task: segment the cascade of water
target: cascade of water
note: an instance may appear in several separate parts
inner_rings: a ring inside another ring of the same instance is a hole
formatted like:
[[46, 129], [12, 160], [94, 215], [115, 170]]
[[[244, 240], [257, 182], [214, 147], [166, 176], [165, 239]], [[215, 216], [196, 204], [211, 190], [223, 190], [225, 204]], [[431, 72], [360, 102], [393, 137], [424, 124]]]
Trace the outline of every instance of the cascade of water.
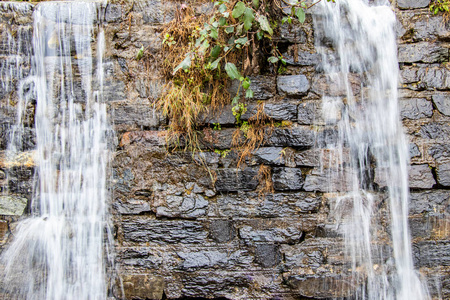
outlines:
[[[387, 1], [349, 0], [337, 0], [335, 4], [322, 2], [319, 11], [315, 18], [315, 29], [317, 46], [322, 55], [324, 72], [330, 85], [334, 87], [334, 94], [323, 96], [324, 118], [329, 125], [335, 123], [338, 133], [338, 137], [335, 143], [327, 145], [339, 162], [329, 168], [329, 175], [336, 178], [329, 182], [339, 182], [339, 186], [330, 186], [330, 191], [340, 192], [335, 198], [334, 217], [342, 230], [348, 255], [351, 260], [353, 281], [359, 288], [353, 293], [356, 299], [378, 299], [404, 300], [429, 298], [426, 288], [414, 270], [407, 219], [409, 191], [408, 182], [408, 150], [407, 143], [400, 121], [397, 100], [398, 68], [395, 30], [395, 16]], [[326, 110], [329, 102], [337, 102], [345, 103], [341, 120], [337, 122], [327, 116]], [[387, 213], [380, 209], [384, 200], [389, 202]], [[383, 226], [389, 224], [390, 234], [383, 233]], [[377, 190], [386, 191], [386, 194], [380, 194]]]
[[[106, 229], [108, 190], [106, 186], [110, 153], [108, 146], [108, 136], [111, 132], [107, 119], [106, 107], [102, 97], [104, 37], [101, 25], [97, 23], [100, 5], [94, 2], [42, 2], [35, 8], [33, 41], [34, 55], [33, 68], [37, 98], [35, 115], [37, 176], [36, 189], [33, 196], [32, 217], [20, 222], [16, 230], [14, 239], [1, 258], [5, 268], [5, 284], [11, 298], [24, 299], [107, 299], [107, 288], [106, 268], [111, 261], [104, 254], [104, 245], [111, 241]], [[95, 64], [93, 51], [97, 51]]]

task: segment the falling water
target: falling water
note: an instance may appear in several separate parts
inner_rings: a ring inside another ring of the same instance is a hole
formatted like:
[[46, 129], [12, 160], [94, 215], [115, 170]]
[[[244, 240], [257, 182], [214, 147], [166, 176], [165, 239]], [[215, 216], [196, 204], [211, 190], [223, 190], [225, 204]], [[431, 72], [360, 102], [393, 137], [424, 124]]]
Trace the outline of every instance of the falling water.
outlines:
[[104, 255], [109, 251], [103, 247], [111, 242], [107, 224], [107, 203], [108, 195], [107, 182], [109, 157], [108, 136], [111, 132], [108, 125], [106, 107], [102, 97], [104, 36], [98, 16], [101, 12], [99, 2], [42, 2], [35, 8], [34, 17], [33, 47], [34, 51], [33, 76], [37, 98], [35, 116], [37, 177], [32, 206], [32, 216], [20, 222], [14, 234], [15, 238], [0, 259], [5, 266], [5, 286], [11, 298], [24, 299], [107, 299], [107, 288], [106, 268], [112, 260]]
[[[338, 158], [335, 165], [329, 167], [330, 182], [339, 183], [329, 187], [330, 192], [341, 192], [335, 196], [334, 216], [344, 236], [347, 254], [351, 260], [353, 283], [360, 287], [352, 293], [356, 299], [387, 299], [396, 300], [429, 299], [428, 293], [413, 267], [410, 239], [407, 220], [409, 191], [408, 182], [408, 151], [407, 142], [401, 125], [397, 100], [398, 69], [394, 14], [388, 1], [338, 0], [334, 3], [322, 2], [315, 19], [317, 45], [323, 59], [323, 68], [332, 91], [323, 97], [324, 118], [329, 126], [336, 126], [338, 134], [337, 142], [327, 145], [331, 153]], [[330, 103], [345, 103], [340, 122], [327, 116]], [[383, 228], [387, 223], [389, 228], [391, 233], [383, 233]], [[384, 202], [388, 203], [387, 213], [381, 208]]]

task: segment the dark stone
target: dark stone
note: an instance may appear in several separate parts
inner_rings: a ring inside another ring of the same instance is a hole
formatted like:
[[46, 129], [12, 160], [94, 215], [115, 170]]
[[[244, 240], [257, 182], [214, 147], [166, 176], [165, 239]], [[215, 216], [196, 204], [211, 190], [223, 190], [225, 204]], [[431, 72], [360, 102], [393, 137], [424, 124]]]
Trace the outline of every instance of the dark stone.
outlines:
[[311, 150], [306, 150], [298, 152], [295, 153], [295, 162], [297, 166], [312, 167], [316, 167], [320, 166], [320, 159], [321, 157], [320, 152], [315, 149], [309, 149]]
[[450, 161], [446, 161], [448, 162], [438, 162], [436, 168], [437, 180], [439, 184], [446, 187], [450, 187]]
[[402, 9], [408, 9], [421, 8], [428, 7], [429, 3], [430, 5], [430, 0], [398, 0], [397, 3], [398, 7]]
[[290, 244], [299, 243], [303, 234], [301, 230], [302, 224], [294, 221], [266, 220], [251, 220], [246, 222], [246, 224], [239, 229], [239, 237], [246, 242], [250, 244], [263, 242]]
[[120, 249], [119, 255], [120, 259], [120, 263], [132, 271], [140, 268], [149, 269], [156, 269], [162, 266], [163, 260], [162, 253], [160, 253], [153, 248], [143, 247], [135, 247], [129, 248]]
[[232, 148], [232, 145], [233, 135], [236, 129], [232, 128], [224, 128], [220, 130], [213, 130], [212, 129], [210, 138], [207, 139], [207, 141], [205, 137], [204, 141], [210, 148], [222, 150]]
[[256, 249], [255, 253], [258, 263], [263, 267], [267, 268], [274, 267], [280, 263], [281, 261], [281, 255], [280, 251], [279, 246], [271, 244], [258, 244], [257, 246], [256, 244]]
[[272, 177], [273, 185], [275, 190], [283, 191], [296, 190], [300, 190], [302, 187], [304, 182], [301, 170], [296, 168], [274, 168]]
[[421, 155], [421, 153], [417, 145], [413, 143], [410, 143], [409, 146], [409, 154], [410, 158], [416, 157], [420, 157]]
[[446, 123], [442, 124], [436, 123], [437, 122], [432, 122], [422, 126], [419, 132], [422, 138], [429, 139], [433, 139], [447, 141], [450, 139], [450, 125]]
[[431, 145], [429, 149], [428, 150], [428, 154], [432, 156], [433, 158], [438, 159], [444, 157], [444, 158], [449, 157], [450, 157], [450, 144], [441, 144], [438, 143]]
[[236, 234], [235, 227], [234, 229], [233, 221], [227, 220], [213, 220], [210, 224], [210, 236], [215, 242], [219, 243], [223, 243], [228, 242], [234, 239]]
[[447, 116], [450, 116], [450, 95], [448, 94], [433, 94], [432, 97], [433, 102], [440, 113]]
[[406, 99], [399, 101], [399, 104], [401, 112], [401, 117], [404, 119], [411, 119], [413, 120], [423, 118], [431, 117], [433, 113], [432, 103], [422, 98], [416, 98], [412, 99]]
[[126, 99], [125, 88], [125, 83], [121, 81], [113, 80], [108, 80], [104, 82], [103, 89], [103, 96], [106, 101], [115, 101], [124, 100]]
[[127, 215], [128, 214], [139, 214], [147, 212], [151, 212], [151, 210], [149, 202], [144, 200], [134, 199], [128, 199], [125, 201], [118, 201], [113, 204], [114, 209], [115, 209], [121, 214]]
[[[298, 268], [311, 268], [315, 269], [327, 263], [323, 253], [327, 248], [338, 247], [330, 243], [326, 242], [319, 246], [316, 241], [316, 243], [309, 243], [305, 241], [300, 245], [282, 245], [282, 254], [284, 255], [285, 261], [284, 266], [289, 269]], [[323, 239], [320, 241], [324, 241]]]
[[133, 7], [133, 11], [142, 15], [142, 19], [145, 24], [162, 24], [167, 23], [174, 19], [175, 15], [176, 4], [171, 2], [164, 2], [160, 0], [147, 0], [143, 1], [139, 1], [134, 3]]
[[323, 170], [313, 169], [311, 173], [306, 176], [305, 182], [303, 188], [306, 191], [334, 192], [348, 191], [352, 190], [351, 183], [352, 174], [352, 170], [348, 168], [344, 168], [339, 174], [336, 170], [324, 169]]
[[450, 243], [447, 241], [424, 241], [413, 244], [413, 255], [416, 267], [425, 267], [446, 266], [450, 266], [450, 256], [447, 254], [450, 253]]
[[191, 274], [185, 278], [183, 278], [183, 285], [182, 294], [186, 297], [205, 297], [209, 298], [216, 297], [219, 299], [224, 300], [221, 296], [228, 295], [232, 295], [236, 293], [236, 290], [246, 289], [251, 283], [251, 278], [245, 274], [234, 272], [222, 272], [218, 273], [216, 270], [212, 272], [208, 272]]
[[304, 29], [299, 23], [298, 21], [294, 20], [291, 25], [287, 22], [286, 22], [280, 26], [280, 39], [288, 41], [292, 43], [297, 43], [304, 44], [307, 40], [307, 35]]
[[281, 147], [261, 147], [252, 152], [252, 156], [253, 157], [249, 158], [257, 164], [274, 165], [280, 166], [278, 165], [284, 165], [285, 162], [283, 154], [283, 148]]
[[[254, 93], [254, 100], [266, 100], [271, 98], [276, 95], [276, 84], [274, 76], [269, 76], [260, 75], [256, 76], [249, 76], [251, 83], [250, 87]], [[236, 95], [240, 84], [239, 80], [233, 80], [227, 91], [232, 95]], [[240, 91], [240, 95], [244, 97], [245, 93], [241, 86]]]
[[121, 131], [129, 131], [134, 129], [145, 128], [156, 128], [160, 126], [164, 120], [164, 119], [160, 112], [153, 108], [149, 105], [131, 105], [118, 103], [118, 104], [113, 105], [111, 116], [112, 121], [116, 126], [120, 124]]
[[298, 124], [305, 125], [312, 125], [316, 123], [316, 120], [321, 119], [321, 101], [307, 101], [300, 103], [298, 106], [298, 114], [297, 116], [298, 120]]
[[404, 84], [407, 84], [410, 89], [415, 90], [424, 90], [428, 89], [431, 90], [435, 89], [440, 90], [445, 90], [450, 89], [450, 80], [447, 79], [450, 78], [450, 70], [447, 69], [438, 65], [430, 65], [420, 65], [419, 67], [411, 66], [403, 67], [400, 72], [400, 76]]
[[427, 189], [432, 188], [434, 184], [436, 184], [434, 177], [430, 168], [427, 164], [424, 164], [420, 165], [411, 165], [409, 171], [409, 187], [415, 189], [413, 188], [420, 189]]
[[340, 298], [349, 297], [355, 288], [353, 283], [354, 279], [349, 276], [345, 277], [342, 275], [327, 274], [329, 275], [315, 276], [294, 275], [290, 276], [286, 279], [286, 282], [291, 289], [295, 289], [301, 296], [316, 299]]
[[[441, 40], [447, 40], [450, 36], [449, 28], [449, 24], [445, 21], [442, 15], [430, 16], [429, 12], [415, 15], [410, 14], [406, 14], [405, 17], [407, 24], [406, 29], [413, 32], [412, 37], [414, 41], [432, 40], [436, 39]], [[419, 0], [424, 1], [426, 0]]]
[[110, 23], [111, 22], [117, 22], [121, 20], [122, 18], [122, 6], [117, 4], [113, 4], [109, 3], [106, 9], [105, 16], [105, 18], [106, 22]]
[[[295, 121], [297, 118], [297, 105], [292, 103], [284, 102], [278, 103], [266, 103], [262, 104], [263, 106], [263, 110], [266, 115], [272, 119], [276, 121], [280, 121], [284, 120]], [[241, 116], [241, 120], [247, 120], [255, 116], [260, 108], [259, 105], [248, 104], [247, 107], [247, 112]]]
[[265, 144], [272, 146], [287, 147], [285, 146], [294, 147], [310, 147], [314, 145], [315, 139], [315, 133], [310, 127], [302, 126], [299, 126], [291, 128], [276, 128]]
[[181, 243], [185, 244], [200, 243], [204, 242], [208, 233], [205, 231], [201, 222], [183, 220], [183, 221], [176, 220], [170, 221], [149, 220], [147, 217], [140, 217], [138, 218], [125, 220], [122, 224], [123, 234], [124, 241], [135, 243], [146, 243], [150, 242], [160, 244], [168, 244]]
[[444, 61], [448, 61], [449, 53], [447, 48], [443, 47], [439, 44], [435, 43], [423, 42], [412, 44], [403, 44], [399, 45], [398, 50], [398, 59], [400, 63], [415, 63], [419, 62], [430, 63], [439, 63]]
[[232, 249], [217, 249], [211, 250], [211, 248], [203, 248], [197, 249], [185, 249], [189, 251], [183, 251], [177, 252], [177, 255], [184, 260], [181, 267], [183, 270], [201, 269], [222, 268], [220, 269], [243, 267], [249, 267], [249, 264], [253, 261], [253, 257], [251, 257], [247, 251], [243, 250], [229, 251]]
[[438, 213], [442, 210], [450, 214], [450, 192], [443, 190], [431, 190], [433, 191], [416, 192], [410, 193], [410, 205], [409, 210], [410, 214], [429, 214]]
[[[314, 193], [299, 192], [291, 193], [281, 193], [269, 194], [263, 197], [256, 192], [243, 193], [223, 195], [219, 195], [215, 204], [218, 216], [223, 217], [267, 218], [273, 218], [277, 217], [282, 218], [286, 216], [301, 213], [310, 214], [318, 211], [321, 206], [322, 198]], [[314, 216], [310, 219], [303, 219], [303, 223], [305, 227], [314, 227], [317, 221]]]
[[[293, 53], [284, 53], [283, 55], [285, 60], [288, 65], [301, 66], [315, 66], [319, 64], [321, 60], [321, 56], [317, 53], [312, 53], [308, 51], [305, 51], [299, 50], [296, 59], [294, 58]], [[296, 46], [295, 44], [294, 47]]]
[[305, 75], [290, 75], [288, 76], [279, 76], [277, 79], [277, 87], [280, 94], [285, 95], [289, 97], [298, 97], [306, 95], [310, 88], [310, 84], [308, 80]]
[[206, 211], [208, 206], [208, 201], [204, 199], [203, 195], [195, 194], [191, 193], [190, 195], [184, 197], [171, 195], [166, 196], [166, 206], [157, 206], [156, 211], [157, 216], [162, 216], [174, 218], [176, 217], [187, 218], [195, 218], [206, 215]]
[[252, 168], [247, 168], [243, 170], [239, 169], [221, 169], [217, 170], [217, 178], [215, 186], [217, 192], [235, 192], [240, 190], [247, 191], [256, 189], [258, 182], [256, 178], [258, 171]]

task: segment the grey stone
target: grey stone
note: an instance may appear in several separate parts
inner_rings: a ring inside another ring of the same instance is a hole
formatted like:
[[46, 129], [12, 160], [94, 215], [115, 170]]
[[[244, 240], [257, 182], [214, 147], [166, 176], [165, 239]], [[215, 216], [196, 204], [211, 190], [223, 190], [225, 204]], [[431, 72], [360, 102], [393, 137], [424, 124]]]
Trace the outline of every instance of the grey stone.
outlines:
[[161, 267], [163, 260], [163, 254], [153, 248], [145, 247], [129, 247], [120, 249], [119, 256], [121, 259], [121, 263], [124, 267], [133, 271], [140, 268], [149, 269], [155, 269]]
[[353, 284], [351, 275], [346, 275], [334, 274], [330, 272], [329, 274], [323, 274], [322, 276], [312, 275], [295, 275], [287, 276], [286, 283], [291, 289], [295, 289], [298, 293], [304, 297], [316, 299], [343, 298], [351, 297], [355, 288]]
[[445, 190], [431, 190], [433, 191], [413, 192], [410, 195], [410, 214], [428, 214], [430, 215], [438, 213], [445, 212], [450, 213], [450, 193]]
[[261, 147], [252, 152], [252, 157], [249, 159], [255, 162], [255, 164], [275, 165], [279, 166], [280, 165], [284, 165], [283, 147]]
[[203, 251], [199, 252], [178, 252], [177, 254], [184, 260], [183, 264], [183, 268], [188, 269], [192, 268], [196, 268], [209, 267], [210, 268], [214, 266], [225, 266], [227, 263], [227, 256], [228, 256], [226, 252], [212, 251]]
[[[254, 100], [266, 100], [271, 98], [276, 95], [276, 86], [275, 77], [273, 76], [257, 75], [259, 76], [248, 76], [251, 82], [250, 87], [254, 93]], [[233, 80], [227, 91], [232, 95], [236, 95], [240, 84], [239, 80]], [[244, 97], [245, 93], [241, 86], [240, 91], [240, 95]]]
[[271, 244], [259, 244], [256, 246], [256, 250], [255, 252], [258, 263], [263, 267], [268, 268], [273, 267], [277, 265], [281, 262], [281, 255], [280, 251], [279, 246]]
[[353, 175], [353, 171], [349, 168], [345, 168], [338, 173], [336, 170], [323, 168], [323, 170], [313, 169], [310, 174], [307, 174], [303, 188], [306, 191], [334, 192], [351, 191], [351, 179]]
[[133, 11], [142, 15], [142, 17], [144, 24], [162, 24], [167, 23], [174, 19], [175, 15], [176, 4], [171, 2], [164, 2], [160, 0], [146, 0], [140, 1], [134, 3], [133, 7]]
[[398, 61], [401, 63], [415, 63], [419, 62], [430, 63], [439, 63], [448, 60], [449, 54], [448, 49], [436, 43], [422, 42], [412, 44], [403, 44], [399, 45], [398, 50]]
[[439, 184], [446, 187], [450, 187], [450, 161], [445, 161], [447, 162], [438, 162], [436, 168], [437, 180]]
[[327, 246], [332, 246], [336, 247], [336, 245], [323, 244], [322, 247], [314, 244], [310, 245], [303, 243], [300, 245], [282, 245], [282, 249], [281, 251], [285, 258], [285, 262], [284, 266], [291, 269], [299, 267], [304, 268], [311, 268], [315, 269], [325, 264], [326, 262], [323, 252]]
[[430, 122], [432, 123], [424, 124], [420, 129], [419, 133], [422, 138], [429, 139], [434, 139], [440, 141], [448, 141], [450, 138], [450, 124], [445, 123], [441, 124], [436, 122]]
[[301, 170], [296, 168], [274, 168], [272, 178], [274, 189], [278, 191], [300, 190], [303, 186], [304, 181], [303, 179]]
[[413, 66], [403, 67], [400, 72], [400, 76], [402, 80], [402, 82], [408, 86], [408, 88], [415, 90], [424, 90], [428, 89], [431, 90], [435, 89], [440, 90], [445, 90], [450, 89], [450, 70], [444, 68], [439, 65], [421, 65], [417, 67]]
[[[321, 205], [322, 201], [321, 197], [313, 193], [298, 192], [292, 193], [281, 193], [269, 194], [262, 197], [256, 192], [249, 192], [236, 194], [221, 195], [217, 197], [216, 209], [218, 216], [223, 217], [267, 218], [273, 218], [277, 217], [282, 218], [288, 215], [300, 213], [304, 213], [308, 215], [311, 213], [317, 212]], [[311, 219], [305, 219], [303, 222], [306, 227], [316, 223], [315, 216]]]
[[7, 195], [3, 196], [0, 196], [0, 215], [9, 216], [22, 216], [27, 205], [28, 201], [27, 199], [19, 196], [13, 195]]
[[294, 147], [310, 147], [314, 145], [315, 139], [315, 133], [310, 127], [302, 126], [298, 126], [291, 128], [276, 128], [265, 144], [270, 146], [287, 147], [285, 146]]
[[[297, 57], [292, 56], [294, 55], [293, 51], [290, 51], [293, 53], [284, 53], [283, 55], [285, 60], [288, 65], [301, 66], [315, 66], [319, 64], [321, 60], [321, 56], [317, 53], [312, 53], [309, 51], [305, 51], [299, 50], [297, 56]], [[294, 47], [296, 46], [295, 44]]]
[[440, 113], [447, 116], [450, 116], [450, 95], [448, 94], [433, 94], [432, 97], [433, 102]]
[[290, 226], [286, 228], [279, 227], [269, 228], [258, 228], [258, 226], [244, 226], [239, 229], [239, 237], [244, 240], [251, 242], [260, 242], [283, 243], [294, 243], [299, 242], [303, 232], [294, 226]]
[[128, 214], [139, 214], [147, 212], [151, 212], [151, 210], [149, 202], [144, 200], [134, 199], [129, 199], [123, 202], [119, 200], [113, 204], [113, 207], [121, 214], [127, 215]]
[[411, 119], [413, 120], [423, 118], [431, 117], [433, 113], [432, 103], [422, 98], [415, 98], [413, 99], [406, 99], [399, 101], [401, 113], [401, 117], [404, 119]]
[[297, 118], [297, 105], [295, 104], [290, 103], [286, 102], [281, 102], [283, 103], [265, 103], [264, 106], [264, 112], [267, 116], [276, 121], [280, 121], [284, 120], [295, 121]]
[[407, 9], [422, 8], [426, 7], [430, 4], [430, 0], [398, 0], [397, 3], [398, 7], [402, 9]]
[[316, 167], [320, 166], [320, 160], [321, 156], [320, 152], [316, 149], [311, 149], [302, 151], [295, 153], [295, 162], [297, 166], [310, 167]]
[[213, 220], [210, 224], [210, 236], [215, 242], [219, 243], [223, 243], [228, 242], [234, 239], [236, 234], [236, 231], [234, 227], [233, 221], [227, 220]]
[[413, 253], [416, 266], [420, 267], [427, 266], [429, 267], [434, 266], [450, 266], [450, 257], [448, 254], [450, 251], [450, 243], [447, 241], [423, 241], [413, 245]]
[[117, 126], [118, 124], [121, 131], [129, 131], [134, 129], [145, 128], [145, 129], [152, 128], [157, 128], [164, 122], [164, 118], [160, 112], [148, 105], [132, 105], [117, 103], [118, 104], [113, 104], [113, 106], [111, 114], [112, 118], [112, 122]]
[[409, 146], [409, 154], [410, 158], [419, 157], [421, 156], [421, 153], [417, 145], [413, 143], [410, 143]]
[[315, 124], [317, 120], [321, 119], [321, 101], [307, 101], [300, 103], [298, 106], [298, 114], [297, 116], [298, 120], [298, 124], [305, 125], [310, 125]]
[[184, 243], [185, 244], [200, 243], [204, 242], [208, 234], [204, 229], [202, 222], [192, 221], [184, 221], [176, 220], [164, 221], [154, 220], [150, 221], [145, 217], [139, 217], [137, 218], [124, 220], [122, 224], [123, 235], [124, 241], [134, 243], [141, 243], [145, 244], [149, 242], [160, 244]]
[[407, 14], [405, 16], [407, 24], [407, 31], [411, 30], [413, 32], [412, 36], [415, 41], [430, 40], [434, 39], [445, 40], [450, 36], [449, 28], [449, 24], [444, 20], [442, 15], [431, 16], [429, 12], [424, 13], [415, 15]]
[[420, 165], [411, 165], [409, 171], [409, 184], [410, 188], [424, 189], [428, 189], [434, 187], [432, 186], [436, 183], [431, 170], [427, 164], [424, 164]]
[[292, 43], [297, 43], [304, 44], [307, 40], [307, 35], [304, 28], [302, 28], [302, 27], [297, 20], [293, 20], [292, 24], [288, 24], [288, 22], [286, 22], [280, 26], [280, 39], [288, 41]]
[[308, 80], [305, 75], [290, 75], [288, 76], [279, 76], [277, 79], [277, 86], [279, 93], [285, 95], [289, 97], [298, 97], [306, 95], [310, 88], [310, 84]]
[[250, 276], [242, 273], [226, 271], [218, 273], [216, 269], [215, 271], [191, 274], [182, 280], [183, 287], [181, 291], [182, 295], [186, 297], [209, 297], [207, 298], [215, 297], [219, 299], [226, 295], [233, 295], [238, 289], [241, 296], [243, 290], [248, 288], [252, 281]]
[[117, 4], [113, 4], [109, 3], [106, 9], [105, 14], [105, 18], [106, 22], [110, 23], [111, 22], [117, 22], [121, 20], [123, 12], [122, 11], [122, 6]]
[[208, 206], [208, 202], [200, 195], [191, 193], [193, 194], [183, 197], [179, 196], [169, 195], [166, 198], [166, 206], [160, 206], [156, 207], [156, 215], [174, 218], [174, 217], [189, 218], [195, 218], [206, 215], [206, 211]]
[[436, 143], [430, 146], [430, 147], [428, 150], [428, 154], [432, 156], [433, 158], [438, 159], [443, 158], [450, 157], [450, 144], [448, 144], [444, 142], [445, 144], [440, 143]]
[[212, 130], [210, 139], [206, 140], [203, 141], [207, 147], [214, 149], [216, 149], [223, 150], [232, 148], [233, 133], [234, 133], [236, 129], [232, 128], [223, 128], [220, 130]]
[[217, 170], [217, 179], [215, 185], [216, 191], [221, 192], [235, 192], [240, 190], [244, 191], [255, 190], [258, 184], [256, 178], [258, 171], [252, 168], [247, 168], [243, 170], [239, 169], [221, 169]]

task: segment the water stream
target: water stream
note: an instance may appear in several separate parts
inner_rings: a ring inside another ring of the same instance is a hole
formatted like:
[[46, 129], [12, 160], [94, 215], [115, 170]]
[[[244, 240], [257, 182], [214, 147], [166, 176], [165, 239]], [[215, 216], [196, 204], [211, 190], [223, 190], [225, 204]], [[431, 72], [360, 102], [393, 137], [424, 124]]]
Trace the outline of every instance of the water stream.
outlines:
[[[408, 145], [401, 123], [398, 102], [398, 67], [395, 28], [395, 16], [388, 1], [338, 0], [334, 4], [323, 1], [315, 18], [315, 29], [317, 48], [322, 55], [324, 73], [333, 91], [323, 97], [323, 117], [328, 125], [337, 127], [338, 139], [327, 146], [336, 163], [325, 170], [330, 176], [330, 182], [338, 184], [329, 187], [330, 192], [339, 192], [334, 197], [333, 216], [345, 241], [346, 253], [351, 263], [353, 283], [358, 287], [353, 294], [356, 299], [385, 299], [396, 300], [429, 299], [427, 289], [414, 270], [408, 221], [409, 188], [408, 183]], [[326, 114], [334, 103], [341, 103], [344, 107], [340, 121], [334, 124], [335, 119]]]
[[[105, 49], [104, 34], [98, 17], [102, 12], [99, 2], [43, 2], [36, 6], [34, 13], [33, 44], [34, 55], [31, 79], [34, 83], [37, 100], [35, 115], [36, 147], [36, 180], [31, 209], [32, 216], [20, 222], [11, 245], [3, 253], [1, 259], [6, 268], [4, 286], [12, 299], [107, 299], [108, 282], [106, 271], [113, 259], [107, 255], [112, 239], [107, 227], [108, 220], [107, 205], [109, 194], [107, 186], [108, 167], [111, 153], [107, 142], [111, 132], [102, 93], [103, 79], [103, 53]], [[17, 126], [12, 135], [21, 133]], [[14, 144], [8, 150], [16, 151]]]

